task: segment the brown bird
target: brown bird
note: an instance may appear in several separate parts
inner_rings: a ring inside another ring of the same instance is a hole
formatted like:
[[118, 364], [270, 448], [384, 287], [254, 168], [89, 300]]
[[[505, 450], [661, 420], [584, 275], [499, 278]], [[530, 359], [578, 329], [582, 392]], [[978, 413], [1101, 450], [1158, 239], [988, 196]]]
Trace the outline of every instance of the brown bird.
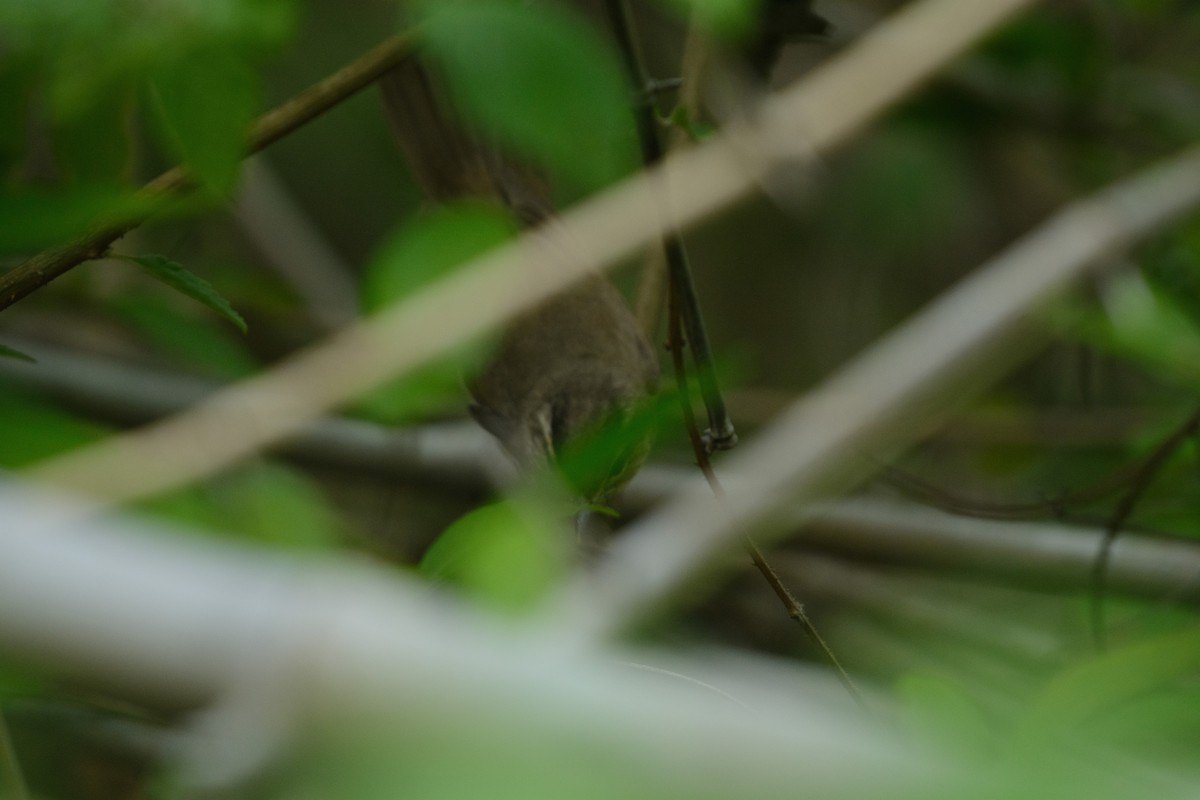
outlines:
[[[655, 389], [659, 375], [658, 359], [617, 288], [601, 276], [591, 276], [515, 320], [505, 332], [492, 359], [468, 386], [474, 400], [470, 413], [482, 427], [494, 436], [522, 469], [532, 469], [557, 459], [569, 443], [605, 422], [622, 420]], [[537, 226], [553, 215], [549, 186], [539, 174], [473, 137], [460, 126], [428, 70], [412, 56], [380, 80], [385, 106], [394, 132], [417, 183], [434, 203], [475, 196], [492, 199], [511, 209], [522, 225]], [[649, 443], [643, 438], [612, 454], [588, 482], [575, 488], [588, 502], [603, 502], [628, 482], [645, 456]]]

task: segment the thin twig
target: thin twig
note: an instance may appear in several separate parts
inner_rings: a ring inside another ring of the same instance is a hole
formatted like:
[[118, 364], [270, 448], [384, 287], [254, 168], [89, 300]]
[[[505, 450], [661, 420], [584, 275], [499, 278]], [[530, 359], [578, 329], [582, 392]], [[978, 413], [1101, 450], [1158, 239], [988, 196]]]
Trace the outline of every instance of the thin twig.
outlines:
[[[668, 297], [668, 334], [667, 347], [670, 352], [677, 386], [681, 413], [696, 464], [703, 474], [714, 496], [721, 499], [725, 493], [712, 465], [709, 450], [698, 428], [692, 409], [692, 399], [689, 391], [688, 374], [683, 352], [684, 346], [682, 316], [676, 286], [671, 284]], [[832, 649], [827, 643], [800, 603], [784, 583], [751, 537], [745, 535], [745, 548], [752, 562], [780, 601], [791, 619], [800, 624], [809, 638], [852, 699], [865, 711], [869, 711], [869, 707]]]
[[[311, 121], [368, 85], [397, 63], [410, 51], [412, 39], [408, 36], [393, 36], [353, 62], [257, 119], [249, 131], [246, 149], [247, 155], [261, 150]], [[143, 223], [149, 217], [144, 215], [118, 222], [95, 226], [70, 243], [37, 254], [0, 277], [0, 310], [5, 309], [83, 262], [103, 257], [115, 241]], [[152, 200], [160, 200], [187, 189], [191, 182], [186, 169], [176, 165], [141, 187], [140, 195]]]
[[[690, 121], [701, 117], [701, 93], [710, 56], [710, 42], [697, 25], [690, 25], [687, 32], [681, 63], [679, 90], [676, 99], [676, 111]], [[666, 268], [666, 253], [662, 247], [648, 249], [634, 297], [635, 311], [648, 337], [653, 338], [657, 335], [665, 303], [668, 272]], [[667, 154], [694, 143], [691, 133], [682, 126], [673, 126], [668, 130]]]
[[[682, 305], [681, 314], [685, 325], [703, 401], [707, 412], [709, 428], [702, 436], [708, 450], [729, 449], [736, 445], [737, 435], [726, 408], [716, 377], [709, 341], [684, 244], [678, 231], [672, 231], [663, 237], [662, 246], [669, 272], [671, 288]], [[634, 115], [644, 164], [649, 168], [660, 162], [665, 154], [659, 137], [658, 122], [650, 88], [650, 78], [645, 69], [626, 0], [606, 0], [605, 4], [629, 80], [635, 91]]]
[[1197, 409], [1179, 426], [1162, 440], [1140, 465], [1124, 495], [1120, 499], [1109, 520], [1092, 568], [1091, 577], [1090, 618], [1094, 647], [1102, 653], [1106, 648], [1104, 617], [1104, 597], [1106, 593], [1111, 551], [1120, 531], [1135, 508], [1137, 503], [1170, 457], [1186, 440], [1200, 430], [1200, 409]]
[[880, 480], [912, 497], [940, 509], [959, 515], [987, 519], [1027, 520], [1050, 516], [1062, 519], [1070, 508], [1096, 502], [1113, 494], [1138, 476], [1146, 463], [1144, 459], [1132, 464], [1124, 465], [1081, 489], [1064, 491], [1043, 500], [1008, 502], [993, 502], [959, 496], [894, 465], [884, 465], [880, 471]]
[[1047, 514], [1062, 519], [1072, 506], [1086, 505], [1105, 498], [1124, 488], [1124, 492], [1109, 517], [1091, 569], [1089, 605], [1089, 620], [1094, 647], [1101, 653], [1106, 649], [1104, 605], [1112, 546], [1140, 499], [1171, 455], [1191, 436], [1200, 430], [1200, 408], [1156, 445], [1151, 452], [1134, 463], [1124, 465], [1085, 487], [1061, 493], [1047, 500], [1010, 503], [992, 503], [960, 497], [894, 466], [885, 466], [881, 474], [885, 482], [938, 508], [960, 515], [990, 519], [1035, 519]]
[[[717, 383], [708, 339], [683, 241], [677, 231], [664, 236], [662, 244], [669, 271], [668, 304], [668, 343], [679, 393], [681, 412], [696, 462], [716, 497], [724, 494], [708, 456], [714, 449], [730, 449], [737, 443], [737, 436]], [[626, 0], [607, 0], [606, 7], [630, 81], [635, 88], [634, 112], [644, 163], [649, 167], [660, 161], [664, 155], [647, 75]], [[746, 547], [752, 561], [782, 603], [789, 616], [801, 625], [853, 699], [865, 710], [865, 702], [835, 655], [794, 596], [781, 580], [752, 539], [746, 536]], [[690, 348], [710, 426], [702, 435], [694, 419], [686, 364], [683, 353], [685, 322], [687, 329], [687, 344]], [[700, 75], [685, 75], [684, 80], [698, 81]]]

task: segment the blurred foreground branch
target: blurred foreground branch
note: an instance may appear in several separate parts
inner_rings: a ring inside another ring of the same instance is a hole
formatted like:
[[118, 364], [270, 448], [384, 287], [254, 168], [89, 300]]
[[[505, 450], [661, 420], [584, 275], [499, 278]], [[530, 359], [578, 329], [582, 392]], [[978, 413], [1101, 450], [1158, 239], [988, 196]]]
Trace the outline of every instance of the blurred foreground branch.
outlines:
[[[119, 518], [62, 525], [61, 496], [35, 496], [10, 485], [0, 488], [6, 524], [0, 543], [0, 641], [6, 654], [109, 691], [167, 708], [209, 704], [203, 722], [178, 740], [191, 781], [224, 788], [260, 773], [305, 731], [353, 729], [390, 732], [389, 762], [427, 758], [429, 730], [460, 734], [472, 745], [509, 753], [501, 743], [562, 754], [576, 751], [549, 746], [567, 735], [587, 753], [603, 753], [606, 769], [634, 769], [638, 779], [663, 788], [661, 796], [792, 797], [798, 785], [818, 796], [859, 797], [898, 793], [926, 797], [960, 797], [1000, 781], [1017, 796], [1144, 797], [1146, 771], [1124, 759], [1096, 759], [1076, 745], [1053, 779], [1042, 762], [1026, 773], [1024, 759], [974, 759], [926, 749], [908, 726], [889, 732], [857, 713], [825, 677], [758, 658], [715, 653], [683, 659], [653, 652], [569, 647], [558, 630], [495, 624], [398, 575], [359, 564], [291, 560]], [[1154, 773], [1157, 798], [1189, 797], [1193, 783], [1165, 769]]]
[[[819, 508], [797, 537], [797, 545], [865, 560], [992, 577], [1040, 589], [1066, 593], [1090, 588], [1092, 568], [1104, 537], [1104, 530], [1046, 522], [1010, 522], [964, 518], [902, 502], [860, 499]], [[1145, 599], [1193, 604], [1200, 602], [1200, 546], [1192, 541], [1142, 535], [1123, 538], [1112, 545], [1107, 589]]]
[[[769, 794], [788, 785], [858, 787], [862, 796], [899, 781], [933, 780], [925, 758], [865, 725], [822, 677], [747, 660], [723, 666], [699, 659], [683, 662], [654, 654], [570, 649], [552, 639], [553, 631], [528, 630], [526, 636], [478, 617], [390, 571], [349, 564], [288, 561], [122, 519], [58, 525], [60, 497], [34, 497], [9, 486], [0, 490], [6, 523], [0, 542], [0, 639], [7, 658], [21, 658], [100, 687], [168, 707], [211, 703], [234, 710], [211, 735], [251, 743], [257, 752], [268, 739], [281, 746], [297, 733], [300, 719], [327, 725], [336, 720], [398, 720], [411, 731], [460, 725], [478, 731], [496, 723], [505, 736], [555, 737], [565, 730], [586, 731], [604, 751], [630, 758], [696, 793], [702, 788], [726, 797]], [[622, 665], [655, 663], [694, 678], [688, 682]], [[700, 677], [729, 694], [697, 692], [695, 679]], [[237, 747], [216, 750], [237, 759]]]
[[314, 221], [308, 218], [262, 156], [246, 159], [242, 165], [242, 178], [232, 208], [232, 213], [242, 229], [264, 256], [270, 268], [283, 278], [299, 297], [311, 318], [327, 330], [334, 330], [352, 321], [358, 315], [358, 293], [353, 270], [341, 260], [328, 240], [320, 234]]

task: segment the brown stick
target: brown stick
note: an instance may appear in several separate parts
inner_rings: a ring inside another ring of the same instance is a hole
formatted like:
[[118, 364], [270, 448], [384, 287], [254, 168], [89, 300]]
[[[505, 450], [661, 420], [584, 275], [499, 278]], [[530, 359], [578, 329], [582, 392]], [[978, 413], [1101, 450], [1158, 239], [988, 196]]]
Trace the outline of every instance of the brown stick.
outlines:
[[[668, 285], [668, 338], [667, 342], [678, 387], [681, 413], [696, 464], [716, 497], [723, 498], [725, 493], [712, 465], [709, 451], [699, 430], [692, 408], [692, 401], [688, 386], [688, 374], [683, 352], [685, 346], [682, 313], [678, 291], [674, 282]], [[780, 601], [790, 618], [801, 626], [846, 691], [861, 709], [870, 712], [869, 707], [842, 664], [794, 595], [782, 580], [753, 539], [745, 535], [745, 548], [750, 560]]]
[[[251, 127], [247, 139], [247, 155], [257, 152], [311, 121], [368, 85], [399, 62], [411, 49], [411, 36], [393, 36], [356, 60], [281, 105], [259, 117]], [[0, 310], [7, 308], [83, 262], [103, 257], [114, 242], [147, 220], [150, 215], [140, 215], [120, 222], [96, 225], [68, 244], [40, 252], [0, 277]], [[190, 183], [189, 175], [182, 166], [174, 166], [143, 186], [141, 193], [148, 198], [160, 198], [186, 189]]]

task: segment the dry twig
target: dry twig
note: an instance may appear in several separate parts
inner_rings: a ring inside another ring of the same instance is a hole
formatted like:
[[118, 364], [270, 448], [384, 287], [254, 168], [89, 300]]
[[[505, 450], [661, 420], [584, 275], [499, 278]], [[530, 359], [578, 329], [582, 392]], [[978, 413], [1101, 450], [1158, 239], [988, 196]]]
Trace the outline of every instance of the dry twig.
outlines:
[[[402, 59], [411, 47], [410, 37], [396, 36], [385, 41], [352, 63], [314, 85], [297, 96], [259, 117], [251, 127], [247, 140], [247, 153], [257, 152], [309, 122], [371, 83]], [[137, 218], [118, 223], [96, 226], [70, 243], [35, 255], [0, 277], [0, 311], [10, 306], [83, 262], [103, 257], [115, 241], [144, 222], [146, 218]], [[165, 198], [186, 190], [191, 184], [185, 168], [176, 166], [147, 183], [140, 192], [148, 198], [157, 199]]]

